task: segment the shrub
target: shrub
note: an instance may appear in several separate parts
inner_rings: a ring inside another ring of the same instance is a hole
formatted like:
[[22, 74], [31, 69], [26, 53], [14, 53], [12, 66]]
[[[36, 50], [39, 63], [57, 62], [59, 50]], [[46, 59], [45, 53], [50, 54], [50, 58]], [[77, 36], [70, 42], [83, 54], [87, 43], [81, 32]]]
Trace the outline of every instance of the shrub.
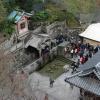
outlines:
[[4, 21], [0, 24], [0, 30], [1, 28], [0, 32], [1, 31], [5, 33], [5, 35], [9, 35], [9, 36], [13, 33], [14, 29], [14, 27], [13, 23], [6, 20]]
[[48, 19], [49, 17], [49, 16], [48, 12], [44, 11], [39, 11], [41, 12], [37, 12], [32, 18], [32, 20], [37, 22], [38, 21], [44, 21]]

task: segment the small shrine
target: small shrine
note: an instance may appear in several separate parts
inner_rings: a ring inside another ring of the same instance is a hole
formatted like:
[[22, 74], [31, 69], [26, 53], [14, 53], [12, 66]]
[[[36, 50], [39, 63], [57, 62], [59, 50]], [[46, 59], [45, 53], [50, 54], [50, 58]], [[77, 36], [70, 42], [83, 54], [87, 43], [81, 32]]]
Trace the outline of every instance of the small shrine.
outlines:
[[27, 13], [23, 11], [19, 11], [16, 10], [12, 11], [8, 17], [8, 20], [13, 22], [15, 26], [15, 30], [16, 32], [15, 36], [17, 36], [17, 39], [21, 40], [23, 37], [29, 33], [28, 26], [28, 22], [29, 18], [33, 15], [31, 13]]

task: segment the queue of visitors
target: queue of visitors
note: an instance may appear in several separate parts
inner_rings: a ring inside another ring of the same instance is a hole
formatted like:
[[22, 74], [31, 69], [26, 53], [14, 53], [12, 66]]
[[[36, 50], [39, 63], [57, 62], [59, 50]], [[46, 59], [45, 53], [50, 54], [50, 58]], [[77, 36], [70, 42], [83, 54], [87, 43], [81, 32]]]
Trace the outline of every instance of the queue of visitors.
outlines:
[[[78, 69], [79, 64], [83, 64], [88, 61], [88, 59], [92, 57], [97, 51], [98, 53], [98, 51], [100, 48], [99, 46], [93, 47], [95, 46], [93, 46], [88, 43], [84, 44], [85, 43], [81, 43], [83, 42], [79, 40], [80, 41], [75, 42], [74, 39], [74, 37], [72, 37], [68, 40], [67, 38], [69, 38], [62, 35], [64, 34], [62, 34], [58, 35], [52, 42], [51, 40], [51, 49], [55, 46], [56, 46], [65, 41], [69, 41], [69, 42], [71, 45], [70, 49], [69, 47], [65, 48], [64, 49], [65, 56], [67, 53], [70, 54], [71, 59], [72, 58], [77, 58], [78, 59], [77, 62], [76, 62], [71, 65], [74, 66], [74, 70], [73, 68], [74, 71], [77, 67]], [[42, 48], [42, 55], [46, 54], [46, 53], [50, 52], [50, 48], [47, 44], [43, 50]], [[71, 41], [72, 39], [73, 41]]]
[[70, 57], [73, 58], [77, 58], [78, 59], [77, 62], [73, 62], [71, 66], [73, 66], [73, 71], [71, 72], [73, 72], [78, 68], [80, 64], [83, 64], [88, 61], [88, 59], [92, 57], [95, 53], [97, 53], [100, 48], [99, 47], [99, 46], [94, 47], [88, 43], [84, 44], [81, 42], [77, 43], [78, 44], [73, 43], [71, 44]]

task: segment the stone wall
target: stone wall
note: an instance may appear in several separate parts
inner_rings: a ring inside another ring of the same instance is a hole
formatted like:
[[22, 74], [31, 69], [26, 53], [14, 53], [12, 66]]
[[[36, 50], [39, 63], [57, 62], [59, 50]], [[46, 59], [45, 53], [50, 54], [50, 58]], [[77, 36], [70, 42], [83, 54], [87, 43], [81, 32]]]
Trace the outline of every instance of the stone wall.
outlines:
[[66, 30], [67, 28], [65, 22], [65, 21], [61, 22], [55, 22], [49, 25], [42, 25], [34, 30], [30, 32], [32, 32], [34, 34], [48, 34], [51, 38], [55, 38], [56, 37], [60, 34], [66, 35], [64, 34], [66, 34]]
[[64, 21], [62, 22], [55, 22], [50, 25], [46, 27], [47, 32], [51, 38], [55, 38], [56, 37], [60, 34], [61, 34], [65, 35], [66, 31], [66, 27], [67, 29], [65, 22]]

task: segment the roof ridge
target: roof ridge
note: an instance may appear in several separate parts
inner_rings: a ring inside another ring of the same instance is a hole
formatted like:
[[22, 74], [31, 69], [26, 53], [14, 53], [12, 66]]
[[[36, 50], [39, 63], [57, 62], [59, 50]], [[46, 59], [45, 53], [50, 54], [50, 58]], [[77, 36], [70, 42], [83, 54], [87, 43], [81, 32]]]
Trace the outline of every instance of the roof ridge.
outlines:
[[97, 72], [99, 71], [93, 70], [94, 74], [96, 75], [99, 80], [100, 80], [100, 73]]
[[[90, 71], [87, 73], [85, 73], [78, 75], [79, 77], [86, 76], [92, 73], [93, 71], [94, 70]], [[84, 72], [84, 71], [83, 70], [83, 72]]]
[[70, 76], [66, 76], [68, 77], [65, 79], [67, 79], [77, 76], [83, 72], [84, 71], [80, 71], [80, 72], [74, 74]]

